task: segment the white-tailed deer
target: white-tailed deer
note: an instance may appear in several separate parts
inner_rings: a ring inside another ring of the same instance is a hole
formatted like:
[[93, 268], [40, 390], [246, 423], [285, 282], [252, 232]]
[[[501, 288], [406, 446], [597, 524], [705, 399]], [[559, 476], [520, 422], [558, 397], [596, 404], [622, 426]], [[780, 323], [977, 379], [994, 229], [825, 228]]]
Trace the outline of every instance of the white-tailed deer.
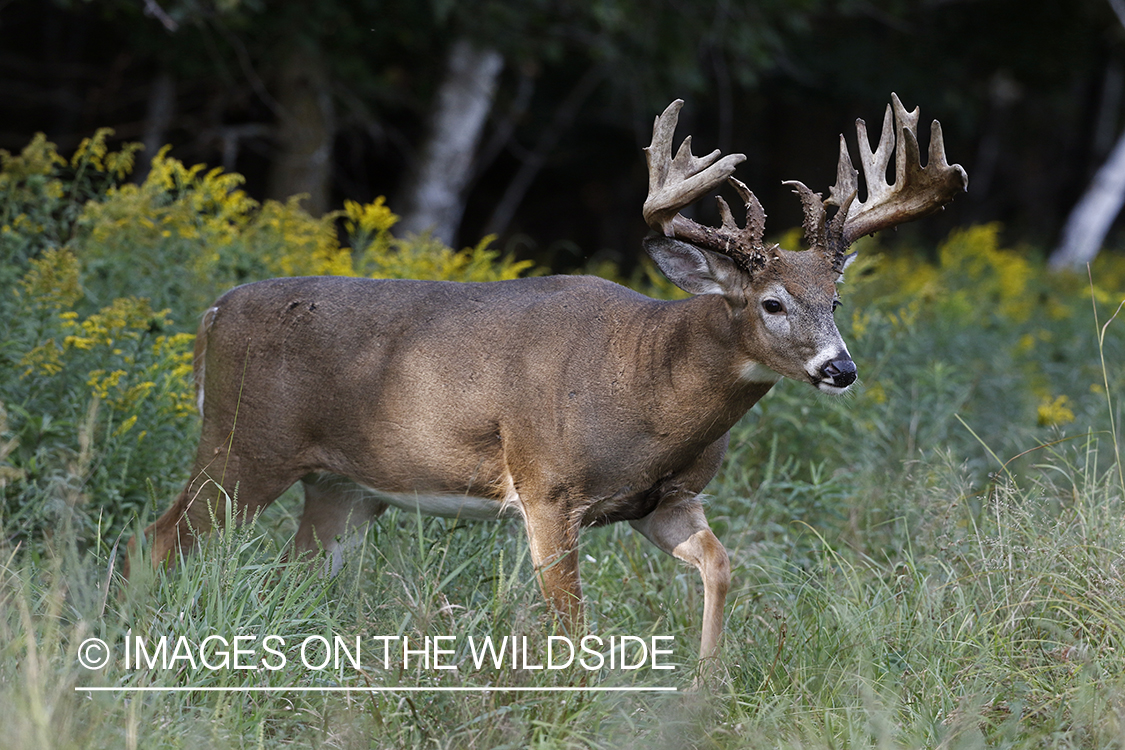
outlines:
[[[705, 589], [700, 657], [717, 655], [730, 576], [727, 552], [709, 528], [699, 494], [718, 471], [732, 426], [784, 375], [828, 393], [842, 393], [856, 380], [856, 368], [833, 320], [837, 284], [850, 259], [845, 250], [856, 237], [930, 214], [967, 187], [965, 171], [946, 162], [940, 126], [934, 121], [927, 166], [921, 167], [915, 132], [918, 118], [894, 98], [873, 153], [862, 121], [856, 122], [868, 199], [857, 200], [857, 177], [842, 136], [837, 182], [826, 199], [793, 181], [804, 207], [807, 251], [792, 252], [763, 244], [765, 212], [742, 183], [731, 180], [746, 206], [746, 227], [740, 228], [720, 198], [721, 228], [702, 227], [677, 212], [730, 177], [743, 155], [694, 157], [687, 138], [673, 159], [672, 138], [682, 101], [674, 102], [656, 121], [648, 158], [650, 188], [643, 215], [660, 236], [646, 241], [646, 250], [668, 278], [695, 297], [661, 302], [599, 278], [558, 276], [486, 283], [466, 283], [340, 278], [282, 278], [245, 285], [223, 295], [203, 317], [195, 344], [195, 374], [203, 423], [191, 480], [170, 508], [147, 531], [155, 564], [194, 544], [194, 535], [207, 530], [220, 485], [234, 498], [240, 516], [253, 514], [299, 480], [305, 484], [305, 507], [295, 543], [299, 550], [327, 549], [338, 568], [342, 541], [391, 505], [422, 513], [467, 518], [522, 517], [543, 594], [573, 633], [582, 628], [578, 551], [580, 529], [625, 520], [664, 551], [699, 568]], [[885, 180], [892, 149], [896, 152], [896, 180]], [[830, 221], [825, 206], [838, 208]]]

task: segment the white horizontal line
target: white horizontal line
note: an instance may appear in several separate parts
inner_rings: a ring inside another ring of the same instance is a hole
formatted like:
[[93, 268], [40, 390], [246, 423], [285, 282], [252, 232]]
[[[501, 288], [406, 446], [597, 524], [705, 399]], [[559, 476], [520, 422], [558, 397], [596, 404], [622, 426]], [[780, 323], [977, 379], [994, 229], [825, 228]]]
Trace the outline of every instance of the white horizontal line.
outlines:
[[678, 692], [678, 687], [635, 687], [631, 686], [619, 687], [595, 686], [590, 687], [568, 686], [544, 687], [512, 686], [478, 687], [451, 686], [441, 687], [406, 686], [392, 687], [272, 687], [250, 686], [219, 687], [207, 686], [194, 687], [188, 686], [158, 687], [151, 686], [129, 687], [99, 686], [77, 686], [73, 689], [77, 692], [252, 692], [260, 693], [277, 692], [366, 692], [370, 693], [383, 692]]

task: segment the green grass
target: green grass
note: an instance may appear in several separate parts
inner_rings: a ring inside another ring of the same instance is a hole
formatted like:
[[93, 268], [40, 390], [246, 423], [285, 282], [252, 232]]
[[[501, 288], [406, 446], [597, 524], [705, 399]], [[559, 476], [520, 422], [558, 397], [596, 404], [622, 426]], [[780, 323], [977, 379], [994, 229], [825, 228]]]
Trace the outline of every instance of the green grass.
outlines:
[[[214, 534], [203, 552], [170, 571], [138, 576], [124, 593], [107, 589], [108, 539], [80, 552], [64, 528], [37, 556], [11, 549], [3, 557], [0, 618], [0, 745], [12, 747], [637, 747], [1110, 747], [1125, 745], [1125, 509], [1117, 471], [1097, 470], [1109, 436], [1094, 435], [1043, 450], [1018, 485], [1003, 477], [983, 486], [948, 456], [915, 465], [879, 491], [901, 513], [863, 538], [882, 537], [866, 551], [849, 535], [846, 517], [835, 538], [737, 491], [738, 452], [711, 500], [711, 515], [731, 553], [734, 573], [721, 667], [707, 684], [692, 690], [702, 599], [696, 572], [662, 555], [623, 525], [586, 533], [583, 568], [593, 630], [600, 635], [674, 635], [677, 670], [585, 673], [586, 684], [678, 687], [678, 693], [248, 693], [226, 692], [84, 693], [74, 687], [407, 686], [553, 686], [582, 684], [583, 671], [475, 670], [464, 650], [449, 658], [463, 667], [454, 673], [366, 662], [363, 669], [311, 670], [291, 656], [284, 669], [271, 670], [122, 668], [120, 648], [126, 634], [182, 636], [196, 644], [210, 635], [279, 634], [291, 645], [311, 635], [410, 636], [527, 636], [540, 650], [551, 629], [527, 562], [522, 530], [512, 524], [460, 524], [390, 512], [373, 528], [360, 556], [336, 579], [323, 580], [308, 565], [286, 564], [280, 551], [294, 521], [284, 508], [258, 524]], [[797, 480], [777, 465], [755, 494], [820, 498], [859, 492], [879, 477], [859, 472], [842, 477], [813, 472], [817, 481]], [[118, 649], [112, 666], [93, 672], [78, 666], [77, 644], [95, 635]]]

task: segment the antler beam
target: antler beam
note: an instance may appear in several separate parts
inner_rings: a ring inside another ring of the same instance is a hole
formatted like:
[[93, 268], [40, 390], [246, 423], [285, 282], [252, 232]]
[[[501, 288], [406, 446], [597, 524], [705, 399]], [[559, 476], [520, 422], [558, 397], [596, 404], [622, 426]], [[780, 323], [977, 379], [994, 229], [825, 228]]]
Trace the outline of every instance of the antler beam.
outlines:
[[[721, 157], [718, 149], [700, 158], [691, 154], [691, 137], [687, 135], [673, 159], [672, 142], [683, 100], [674, 100], [656, 120], [651, 145], [644, 149], [649, 169], [649, 193], [642, 210], [647, 224], [661, 234], [707, 248], [728, 256], [749, 271], [765, 263], [767, 255], [763, 243], [765, 214], [758, 200], [743, 183], [731, 177], [737, 165], [745, 160], [745, 154], [732, 154]], [[718, 201], [722, 225], [718, 228], [701, 225], [679, 214], [680, 210], [716, 188], [724, 180], [729, 180], [741, 197], [746, 207], [746, 227], [739, 227], [721, 196]]]
[[[847, 245], [864, 235], [923, 217], [937, 211], [968, 187], [967, 172], [958, 164], [950, 165], [947, 160], [941, 126], [937, 119], [932, 122], [927, 164], [921, 167], [917, 131], [919, 108], [908, 113], [897, 95], [892, 93], [892, 104], [886, 108], [880, 140], [876, 150], [871, 149], [865, 121], [857, 118], [856, 131], [867, 194], [866, 201], [852, 200], [848, 208], [844, 204], [858, 192], [857, 170], [853, 167], [845, 140], [841, 135], [837, 183], [830, 190], [829, 204], [840, 206], [846, 217], [841, 228], [841, 238]], [[887, 183], [886, 174], [892, 148], [895, 156], [895, 179], [893, 184]]]
[[[908, 113], [897, 96], [892, 92], [892, 103], [886, 107], [880, 140], [875, 150], [871, 149], [865, 121], [856, 120], [857, 137], [867, 193], [866, 201], [858, 201], [858, 171], [854, 168], [844, 136], [840, 135], [840, 151], [836, 184], [831, 187], [829, 198], [825, 200], [798, 181], [787, 182], [801, 198], [805, 213], [805, 238], [810, 245], [821, 250], [836, 269], [842, 269], [846, 249], [859, 237], [923, 217], [938, 210], [967, 188], [968, 180], [965, 170], [958, 164], [951, 165], [947, 162], [940, 123], [935, 119], [932, 124], [927, 166], [921, 166], [916, 130], [919, 119], [919, 108]], [[886, 175], [893, 149], [895, 160], [895, 179], [893, 184], [887, 182]], [[839, 208], [831, 222], [827, 222], [825, 208], [828, 204]]]

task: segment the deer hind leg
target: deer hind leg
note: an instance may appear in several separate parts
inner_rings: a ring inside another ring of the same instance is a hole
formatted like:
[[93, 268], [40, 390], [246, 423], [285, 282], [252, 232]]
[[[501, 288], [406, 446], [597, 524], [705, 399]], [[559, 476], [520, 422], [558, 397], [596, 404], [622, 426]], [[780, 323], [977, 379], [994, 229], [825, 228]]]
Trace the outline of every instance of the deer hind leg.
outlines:
[[228, 452], [223, 448], [208, 449], [205, 443], [200, 446], [191, 479], [172, 505], [144, 531], [151, 545], [151, 558], [155, 566], [172, 561], [177, 551], [189, 552], [212, 526], [212, 518], [222, 524], [226, 516], [225, 502], [230, 499], [232, 518], [237, 522], [253, 518], [257, 512], [267, 506], [300, 477], [284, 470]]
[[523, 505], [532, 562], [544, 596], [567, 633], [573, 636], [580, 635], [584, 630], [584, 612], [578, 566], [578, 550], [579, 527], [565, 510], [557, 507], [537, 508]]
[[718, 657], [719, 643], [723, 627], [723, 610], [730, 583], [730, 566], [727, 552], [709, 527], [698, 497], [694, 496], [666, 499], [649, 515], [629, 523], [656, 546], [667, 553], [696, 567], [700, 572], [704, 587], [704, 607], [700, 658]]
[[361, 543], [368, 523], [386, 510], [387, 506], [350, 480], [339, 476], [327, 474], [311, 474], [302, 479], [305, 497], [304, 511], [295, 540], [297, 553], [314, 552], [321, 549], [330, 554], [325, 572], [331, 576], [336, 575], [342, 567], [347, 550]]

